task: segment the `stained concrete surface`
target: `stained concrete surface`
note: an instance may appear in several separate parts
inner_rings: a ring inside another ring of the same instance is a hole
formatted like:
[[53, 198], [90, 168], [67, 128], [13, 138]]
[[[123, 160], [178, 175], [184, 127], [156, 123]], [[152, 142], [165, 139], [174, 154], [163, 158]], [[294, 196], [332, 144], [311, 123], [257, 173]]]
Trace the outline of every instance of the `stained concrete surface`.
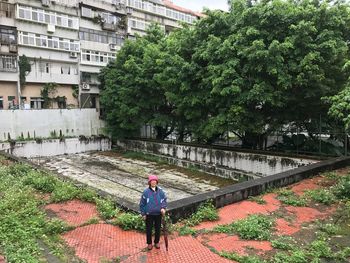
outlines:
[[160, 186], [164, 189], [167, 194], [169, 201], [173, 201], [198, 194], [215, 190], [226, 185], [233, 184], [233, 181], [212, 176], [204, 176], [198, 173], [188, 173], [169, 166], [160, 166], [155, 163], [131, 159], [127, 159], [117, 155], [102, 153], [100, 153], [66, 155], [47, 158], [36, 159], [35, 162], [39, 163], [48, 169], [93, 187], [104, 191], [117, 197], [132, 203], [138, 203], [142, 192], [147, 186], [147, 178], [148, 174], [153, 173], [158, 175], [160, 182]]

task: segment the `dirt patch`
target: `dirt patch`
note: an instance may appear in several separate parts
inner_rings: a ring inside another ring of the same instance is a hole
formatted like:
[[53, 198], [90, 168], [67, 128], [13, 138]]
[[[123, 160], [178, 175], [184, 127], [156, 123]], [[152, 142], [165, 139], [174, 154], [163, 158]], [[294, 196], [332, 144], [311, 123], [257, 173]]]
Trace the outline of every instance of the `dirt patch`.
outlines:
[[101, 169], [108, 171], [116, 170], [117, 168], [116, 166], [108, 162], [98, 161], [87, 161], [83, 163], [88, 166], [92, 166], [99, 167]]

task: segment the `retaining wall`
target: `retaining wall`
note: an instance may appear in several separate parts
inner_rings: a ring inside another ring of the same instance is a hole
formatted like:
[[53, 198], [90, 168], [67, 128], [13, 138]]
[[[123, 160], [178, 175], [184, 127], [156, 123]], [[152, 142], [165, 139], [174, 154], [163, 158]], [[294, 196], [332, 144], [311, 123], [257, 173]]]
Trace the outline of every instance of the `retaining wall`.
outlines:
[[104, 122], [99, 119], [99, 113], [94, 109], [43, 109], [41, 110], [0, 110], [0, 118], [1, 122], [0, 129], [0, 141], [5, 141], [11, 139], [16, 139], [22, 136], [25, 138], [35, 138], [40, 137], [47, 138], [53, 135], [76, 136], [82, 135], [86, 136], [97, 135], [101, 134], [105, 125]]
[[162, 143], [150, 141], [132, 140], [117, 141], [117, 145], [124, 149], [151, 154], [167, 159], [168, 162], [179, 166], [188, 167], [195, 167], [208, 173], [227, 178], [236, 179], [242, 179], [242, 177], [250, 179], [258, 178], [290, 170], [298, 167], [307, 165], [318, 162], [317, 160], [302, 158], [294, 158], [290, 157], [269, 155], [251, 152], [242, 152], [218, 149], [213, 147], [209, 148], [180, 144]]
[[0, 143], [0, 149], [8, 153], [18, 157], [22, 157], [31, 158], [53, 156], [67, 154], [72, 154], [93, 151], [106, 151], [111, 149], [111, 143], [110, 139], [106, 138], [92, 137], [90, 138], [82, 137], [80, 138], [68, 138], [60, 140], [61, 139], [50, 139], [33, 141], [29, 141], [10, 143]]

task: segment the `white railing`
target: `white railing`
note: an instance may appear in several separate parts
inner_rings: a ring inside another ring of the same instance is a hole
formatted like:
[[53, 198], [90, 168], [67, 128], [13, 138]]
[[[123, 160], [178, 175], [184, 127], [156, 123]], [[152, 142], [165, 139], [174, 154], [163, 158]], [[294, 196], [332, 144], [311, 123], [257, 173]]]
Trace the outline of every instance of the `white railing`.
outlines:
[[195, 23], [193, 22], [197, 20], [197, 17], [183, 12], [180, 12], [176, 10], [160, 5], [155, 4], [147, 1], [139, 0], [128, 0], [128, 6], [137, 9], [149, 12], [167, 17], [168, 17], [175, 20], [182, 21], [188, 23]]
[[68, 51], [79, 52], [80, 50], [80, 42], [75, 40], [59, 38], [45, 35], [40, 35], [32, 33], [24, 32], [19, 31], [18, 42], [23, 45], [32, 46], [51, 49], [55, 49], [59, 50]]
[[45, 24], [49, 24], [54, 25], [60, 27], [78, 30], [79, 28], [79, 21], [78, 17], [75, 17], [67, 15], [40, 9], [26, 6], [18, 5], [16, 16], [19, 19], [27, 20]]
[[112, 61], [116, 59], [116, 53], [105, 52], [88, 50], [82, 49], [81, 54], [81, 63], [84, 64], [94, 65], [101, 66], [105, 66], [109, 63], [108, 62]]

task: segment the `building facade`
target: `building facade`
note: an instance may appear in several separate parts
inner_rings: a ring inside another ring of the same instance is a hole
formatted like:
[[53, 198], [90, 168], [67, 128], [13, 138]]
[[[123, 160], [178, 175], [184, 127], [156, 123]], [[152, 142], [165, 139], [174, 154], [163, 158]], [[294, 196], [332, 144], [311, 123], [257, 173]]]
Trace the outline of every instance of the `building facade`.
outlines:
[[88, 0], [0, 0], [0, 109], [31, 109], [54, 108], [94, 108], [99, 109], [99, 84], [97, 76], [100, 70], [116, 58], [116, 54], [126, 39], [133, 39], [136, 34], [144, 35], [149, 25], [153, 22], [158, 23], [167, 32], [181, 27], [181, 23], [193, 23], [202, 15], [174, 5], [170, 1], [150, 0], [104, 0], [100, 1]]

